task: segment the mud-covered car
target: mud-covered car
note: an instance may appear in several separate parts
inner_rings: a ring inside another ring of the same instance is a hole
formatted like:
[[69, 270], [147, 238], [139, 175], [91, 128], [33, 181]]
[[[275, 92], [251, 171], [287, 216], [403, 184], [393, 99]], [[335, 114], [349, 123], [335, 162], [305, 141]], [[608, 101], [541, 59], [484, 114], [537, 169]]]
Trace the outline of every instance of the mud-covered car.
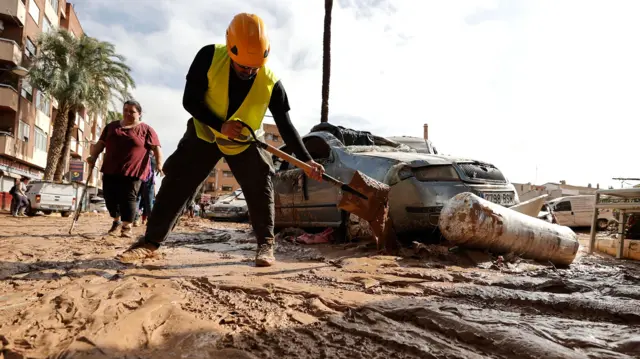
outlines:
[[[480, 161], [429, 154], [419, 153], [405, 145], [379, 137], [372, 136], [373, 145], [355, 145], [345, 146], [332, 132], [313, 130], [303, 137], [303, 141], [313, 159], [322, 164], [328, 174], [348, 183], [356, 170], [390, 186], [390, 213], [395, 230], [399, 233], [417, 232], [436, 229], [441, 208], [451, 198], [460, 192], [472, 192], [488, 200], [508, 207], [519, 203], [515, 188], [495, 166]], [[341, 195], [340, 190], [328, 183], [308, 179], [301, 170], [274, 157], [276, 173], [274, 179], [275, 205], [275, 224], [278, 229], [290, 226], [309, 227], [341, 227], [350, 216], [336, 207]], [[284, 151], [290, 153], [286, 145], [280, 148]]]
[[234, 221], [244, 221], [249, 218], [248, 207], [241, 188], [231, 193], [218, 199], [216, 202], [206, 208], [204, 213], [206, 218], [219, 219], [224, 219]]

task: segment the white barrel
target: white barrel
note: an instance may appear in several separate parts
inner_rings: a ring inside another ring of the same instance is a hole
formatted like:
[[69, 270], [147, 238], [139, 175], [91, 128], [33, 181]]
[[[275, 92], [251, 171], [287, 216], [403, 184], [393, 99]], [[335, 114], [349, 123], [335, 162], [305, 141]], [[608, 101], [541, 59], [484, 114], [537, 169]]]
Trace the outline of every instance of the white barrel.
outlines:
[[577, 253], [579, 246], [577, 235], [568, 227], [550, 223], [515, 211], [483, 199], [471, 193], [467, 192], [458, 194], [446, 203], [441, 212], [439, 220], [440, 231], [448, 241], [464, 247], [486, 249], [495, 253], [513, 253], [523, 258], [532, 259], [543, 262], [549, 261], [555, 265], [568, 265], [572, 263]]

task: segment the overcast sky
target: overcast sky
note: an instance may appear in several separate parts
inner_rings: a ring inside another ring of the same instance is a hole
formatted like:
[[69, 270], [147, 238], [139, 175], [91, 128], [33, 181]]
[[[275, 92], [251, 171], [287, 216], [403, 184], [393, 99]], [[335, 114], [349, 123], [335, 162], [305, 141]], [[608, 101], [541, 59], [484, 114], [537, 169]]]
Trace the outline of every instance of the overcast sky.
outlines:
[[[478, 0], [471, 1], [385, 0], [335, 0], [333, 12], [330, 122], [379, 134], [422, 136], [423, 123], [429, 124], [430, 138], [441, 152], [488, 161], [498, 166], [514, 182], [555, 182], [563, 180], [576, 185], [621, 185], [611, 177], [640, 177], [636, 147], [640, 115], [640, 56], [638, 35], [640, 31], [640, 1]], [[166, 156], [173, 152], [189, 117], [181, 104], [186, 72], [197, 50], [209, 43], [224, 43], [224, 32], [234, 14], [245, 11], [256, 13], [266, 21], [273, 47], [268, 65], [279, 75], [290, 97], [292, 120], [302, 135], [319, 121], [321, 100], [322, 49], [324, 0], [78, 0], [72, 1], [85, 31], [91, 36], [114, 43], [133, 68], [138, 86], [134, 93], [143, 106], [145, 120], [158, 130]]]

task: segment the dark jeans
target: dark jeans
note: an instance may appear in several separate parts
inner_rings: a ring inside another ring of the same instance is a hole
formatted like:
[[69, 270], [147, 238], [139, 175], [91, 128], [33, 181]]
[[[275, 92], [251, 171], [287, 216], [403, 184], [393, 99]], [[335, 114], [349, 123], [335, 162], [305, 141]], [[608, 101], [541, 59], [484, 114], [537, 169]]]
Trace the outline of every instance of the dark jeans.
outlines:
[[152, 178], [145, 182], [142, 182], [140, 188], [139, 193], [137, 198], [136, 211], [136, 219], [138, 216], [138, 209], [142, 209], [142, 215], [146, 217], [150, 215], [153, 205], [155, 197], [155, 190], [154, 179]]
[[141, 180], [138, 178], [119, 175], [103, 174], [103, 193], [107, 208], [112, 218], [121, 217], [122, 222], [133, 222], [137, 207], [136, 202], [141, 183]]
[[16, 214], [22, 211], [23, 208], [28, 208], [29, 204], [27, 197], [17, 195], [12, 198], [12, 202], [15, 201], [15, 204], [12, 208], [12, 214]]
[[168, 157], [163, 168], [165, 175], [158, 193], [146, 228], [145, 241], [158, 245], [165, 240], [186, 207], [188, 202], [199, 186], [209, 175], [218, 161], [224, 156], [230, 168], [242, 188], [249, 209], [252, 226], [259, 245], [268, 242], [272, 242], [274, 237], [274, 200], [272, 178], [274, 174], [269, 155], [264, 151], [252, 145], [240, 154], [229, 156], [223, 155], [215, 143], [209, 143], [198, 138], [196, 134], [192, 118], [187, 123], [187, 129], [176, 150], [172, 155]]

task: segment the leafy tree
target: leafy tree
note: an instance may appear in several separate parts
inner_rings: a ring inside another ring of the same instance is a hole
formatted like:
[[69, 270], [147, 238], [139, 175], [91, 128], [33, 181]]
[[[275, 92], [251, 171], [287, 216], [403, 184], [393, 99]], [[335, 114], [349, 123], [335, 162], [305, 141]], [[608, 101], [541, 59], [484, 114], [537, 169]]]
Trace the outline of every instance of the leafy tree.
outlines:
[[106, 124], [111, 123], [109, 122], [119, 121], [123, 119], [123, 116], [121, 112], [112, 111], [108, 111], [106, 118]]
[[131, 70], [125, 63], [125, 57], [116, 53], [114, 45], [85, 35], [77, 38], [65, 29], [60, 28], [40, 35], [37, 42], [39, 50], [31, 68], [27, 79], [30, 84], [58, 101], [58, 111], [54, 120], [44, 176], [45, 180], [61, 181], [68, 161], [72, 134], [74, 129], [76, 112], [85, 108], [94, 113], [106, 114], [109, 104], [119, 108], [118, 101], [122, 101], [130, 95], [129, 91], [136, 86], [130, 74]]
[[321, 118], [321, 122], [328, 122], [328, 117], [329, 107], [328, 103], [329, 99], [330, 72], [331, 54], [331, 24], [332, 18], [331, 16], [333, 4], [333, 0], [325, 0], [324, 28], [323, 43], [323, 69], [322, 92]]

